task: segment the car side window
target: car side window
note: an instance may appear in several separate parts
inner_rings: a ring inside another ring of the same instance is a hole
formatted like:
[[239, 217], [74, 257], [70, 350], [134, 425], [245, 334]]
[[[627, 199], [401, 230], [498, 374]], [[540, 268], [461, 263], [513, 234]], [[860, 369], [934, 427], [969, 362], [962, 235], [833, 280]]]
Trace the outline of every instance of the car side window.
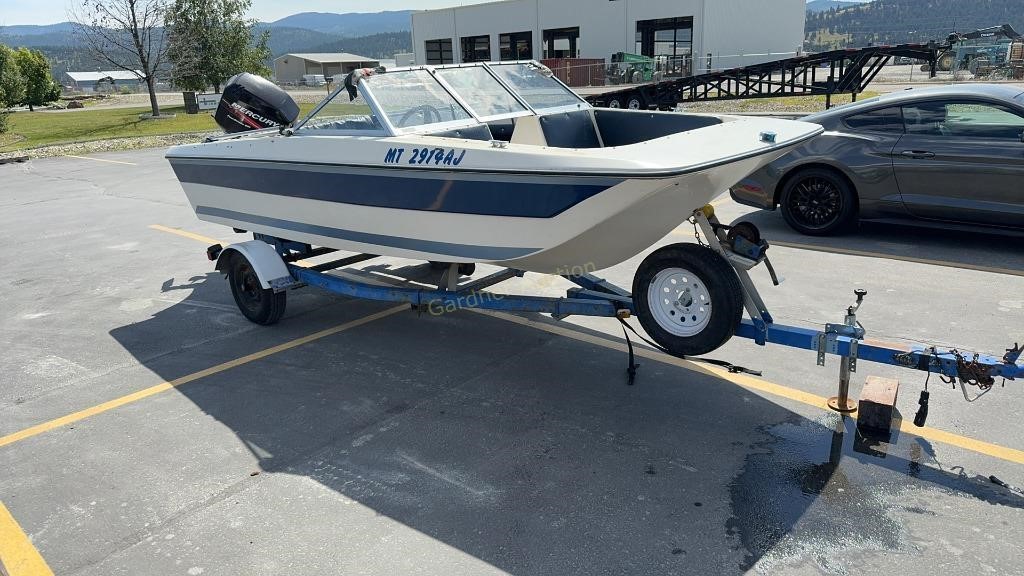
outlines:
[[944, 102], [925, 102], [903, 106], [903, 112], [907, 134], [959, 138], [998, 139], [1010, 139], [1019, 141], [1024, 130], [1024, 117], [1004, 107], [992, 104], [964, 101], [948, 101]]
[[904, 123], [900, 107], [896, 106], [856, 114], [846, 117], [843, 121], [847, 128], [857, 131], [883, 132], [890, 133], [902, 133], [904, 129]]

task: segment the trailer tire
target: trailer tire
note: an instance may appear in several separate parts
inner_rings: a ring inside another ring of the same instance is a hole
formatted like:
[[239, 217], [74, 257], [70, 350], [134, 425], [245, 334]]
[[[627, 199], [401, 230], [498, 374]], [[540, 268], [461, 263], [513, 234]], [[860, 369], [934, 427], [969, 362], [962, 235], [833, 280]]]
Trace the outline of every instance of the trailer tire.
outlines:
[[635, 94], [630, 96], [627, 103], [627, 108], [631, 110], [646, 110], [647, 108], [642, 95], [638, 94]]
[[609, 100], [607, 106], [612, 109], [620, 109], [623, 107], [621, 101], [619, 97], [614, 97]]
[[693, 244], [674, 244], [660, 248], [645, 258], [636, 271], [633, 284], [633, 301], [637, 317], [644, 330], [660, 345], [675, 356], [694, 356], [708, 353], [720, 347], [732, 337], [740, 323], [744, 306], [742, 287], [732, 266], [720, 255], [706, 247]]
[[263, 288], [257, 275], [251, 264], [245, 256], [239, 253], [233, 253], [227, 267], [227, 275], [234, 299], [241, 313], [250, 321], [262, 325], [272, 325], [278, 322], [285, 312], [287, 299], [287, 293], [283, 291], [275, 293], [273, 289]]

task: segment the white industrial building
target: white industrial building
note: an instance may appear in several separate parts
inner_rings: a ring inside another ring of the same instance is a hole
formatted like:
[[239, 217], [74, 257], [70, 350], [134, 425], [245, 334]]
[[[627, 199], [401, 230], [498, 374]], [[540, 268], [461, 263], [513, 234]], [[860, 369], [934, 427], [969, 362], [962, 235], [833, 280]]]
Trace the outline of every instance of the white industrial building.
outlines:
[[80, 72], [70, 71], [65, 73], [66, 78], [63, 84], [75, 91], [88, 92], [113, 92], [127, 88], [134, 92], [143, 88], [141, 71], [109, 70], [111, 71], [84, 71]]
[[300, 83], [305, 75], [323, 75], [327, 80], [337, 75], [346, 74], [358, 68], [375, 67], [379, 65], [379, 61], [359, 55], [344, 53], [288, 53], [274, 59], [274, 66], [275, 80], [280, 83]]
[[443, 9], [413, 12], [412, 33], [416, 63], [431, 64], [524, 59], [571, 58], [604, 59], [609, 62], [613, 53], [623, 52], [658, 57], [669, 63], [671, 77], [702, 72], [711, 69], [720, 70], [793, 56], [803, 44], [806, 0], [507, 0], [496, 2]]

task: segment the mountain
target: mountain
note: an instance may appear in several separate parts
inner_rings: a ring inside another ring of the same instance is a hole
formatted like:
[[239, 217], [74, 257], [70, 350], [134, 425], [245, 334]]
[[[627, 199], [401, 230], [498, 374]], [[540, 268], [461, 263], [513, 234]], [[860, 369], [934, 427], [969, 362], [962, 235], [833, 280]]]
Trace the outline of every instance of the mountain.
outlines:
[[74, 25], [70, 22], [62, 22], [57, 24], [45, 25], [28, 25], [0, 26], [0, 35], [9, 36], [30, 36], [65, 33], [71, 32]]
[[952, 31], [965, 32], [997, 25], [1010, 24], [1017, 30], [1024, 29], [1024, 12], [1021, 0], [876, 0], [860, 5], [822, 12], [808, 12], [805, 27], [807, 51], [812, 52], [836, 48], [868, 46], [874, 44], [923, 43], [933, 40], [943, 41]]
[[275, 57], [282, 54], [300, 52], [309, 52], [312, 47], [338, 40], [338, 36], [301, 28], [282, 26], [275, 26], [265, 23], [260, 23], [255, 28], [257, 34], [266, 30], [270, 31], [269, 47]]
[[308, 51], [317, 53], [344, 52], [352, 53], [374, 59], [392, 59], [396, 53], [411, 52], [412, 48], [411, 32], [392, 32], [376, 34], [355, 38], [345, 38], [316, 46]]
[[283, 27], [301, 28], [342, 37], [365, 36], [369, 34], [411, 31], [411, 11], [405, 11], [387, 11], [375, 13], [346, 13], [342, 14], [311, 12], [298, 13], [270, 23], [271, 28]]
[[811, 12], [821, 12], [828, 11], [832, 9], [841, 9], [857, 5], [860, 2], [856, 1], [832, 0], [812, 0], [807, 3], [806, 9]]

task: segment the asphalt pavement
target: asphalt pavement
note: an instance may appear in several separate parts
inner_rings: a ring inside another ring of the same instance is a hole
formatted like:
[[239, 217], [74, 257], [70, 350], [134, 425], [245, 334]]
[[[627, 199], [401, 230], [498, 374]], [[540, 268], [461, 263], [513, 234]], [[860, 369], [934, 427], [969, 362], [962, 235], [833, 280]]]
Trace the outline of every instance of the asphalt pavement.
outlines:
[[[207, 244], [245, 238], [195, 218], [160, 149], [0, 165], [0, 530], [0, 561], [11, 575], [509, 574], [1024, 574], [1020, 535], [1024, 527], [1024, 382], [1007, 382], [972, 404], [933, 377], [928, 428], [911, 426], [923, 374], [862, 362], [853, 382], [854, 397], [868, 374], [900, 378], [899, 411], [907, 421], [888, 440], [865, 437], [822, 403], [836, 391], [838, 360], [816, 367], [814, 353], [734, 339], [712, 355], [764, 371], [763, 378], [727, 374], [642, 349], [637, 385], [627, 386], [623, 335], [615, 320], [458, 312], [435, 317], [393, 305], [345, 299], [306, 288], [290, 294], [285, 318], [273, 328], [251, 325], [237, 312], [227, 284], [204, 257]], [[721, 220], [751, 219], [761, 227], [784, 283], [774, 288], [763, 269], [753, 275], [777, 321], [811, 328], [840, 321], [856, 287], [869, 290], [859, 316], [871, 338], [932, 343], [998, 354], [1024, 336], [1024, 257], [1019, 237], [874, 224], [842, 238], [814, 239], [791, 233], [778, 214], [754, 212], [723, 198], [715, 203]], [[502, 290], [556, 295], [570, 286], [560, 279], [530, 275], [499, 286]], [[388, 259], [365, 266], [372, 274], [430, 276], [424, 263]], [[600, 275], [627, 288], [643, 254]], [[685, 224], [658, 244], [693, 241], [692, 228]]]

